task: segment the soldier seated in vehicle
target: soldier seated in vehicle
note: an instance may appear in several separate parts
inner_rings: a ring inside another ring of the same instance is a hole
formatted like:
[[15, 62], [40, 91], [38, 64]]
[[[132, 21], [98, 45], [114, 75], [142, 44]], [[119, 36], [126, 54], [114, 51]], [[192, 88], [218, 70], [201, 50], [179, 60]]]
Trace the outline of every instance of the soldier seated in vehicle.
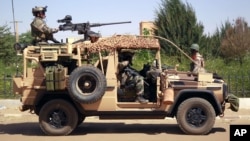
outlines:
[[56, 33], [60, 30], [57, 28], [49, 28], [44, 20], [46, 17], [45, 13], [47, 10], [47, 6], [45, 7], [38, 7], [32, 8], [32, 12], [34, 17], [35, 17], [31, 24], [31, 33], [34, 38], [32, 42], [33, 45], [36, 45], [38, 43], [48, 43], [48, 40], [50, 40], [54, 42], [55, 43], [61, 43], [53, 37], [53, 33]]
[[120, 80], [122, 89], [134, 89], [136, 93], [136, 101], [142, 103], [147, 103], [148, 101], [148, 100], [144, 98], [144, 78], [141, 76], [139, 74], [136, 70], [131, 67], [132, 65], [132, 59], [134, 55], [134, 54], [133, 50], [122, 49], [118, 55], [119, 55], [119, 59], [118, 68], [119, 71], [118, 78]]

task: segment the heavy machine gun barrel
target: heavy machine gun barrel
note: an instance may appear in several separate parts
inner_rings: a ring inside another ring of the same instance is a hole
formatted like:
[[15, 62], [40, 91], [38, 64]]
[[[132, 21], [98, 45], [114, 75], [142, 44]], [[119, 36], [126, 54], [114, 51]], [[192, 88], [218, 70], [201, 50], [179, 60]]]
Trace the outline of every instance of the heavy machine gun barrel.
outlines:
[[74, 31], [78, 31], [78, 34], [84, 34], [84, 40], [88, 40], [88, 38], [92, 36], [96, 37], [100, 37], [100, 35], [99, 34], [94, 32], [89, 29], [92, 27], [96, 27], [108, 25], [121, 24], [131, 23], [131, 21], [120, 22], [104, 23], [88, 23], [90, 22], [82, 23], [77, 23], [75, 24], [70, 21], [72, 21], [72, 17], [70, 15], [66, 15], [65, 18], [61, 19], [56, 22], [60, 23], [64, 23], [64, 24], [59, 26], [59, 30], [61, 31], [65, 31], [69, 30]]
[[108, 25], [121, 24], [131, 23], [131, 21], [127, 21], [123, 22], [119, 22], [107, 23], [94, 23], [90, 24], [89, 23], [90, 27], [95, 27]]

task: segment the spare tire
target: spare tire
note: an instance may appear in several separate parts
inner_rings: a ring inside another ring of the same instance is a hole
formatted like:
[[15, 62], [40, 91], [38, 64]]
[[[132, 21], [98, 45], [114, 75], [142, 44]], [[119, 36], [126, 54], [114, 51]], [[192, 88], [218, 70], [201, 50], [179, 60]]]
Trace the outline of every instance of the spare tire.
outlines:
[[75, 100], [81, 103], [85, 103], [90, 104], [88, 103], [93, 103], [101, 99], [105, 92], [107, 83], [104, 74], [97, 68], [93, 66], [84, 66], [76, 68], [71, 74], [70, 74], [67, 88], [71, 97]]

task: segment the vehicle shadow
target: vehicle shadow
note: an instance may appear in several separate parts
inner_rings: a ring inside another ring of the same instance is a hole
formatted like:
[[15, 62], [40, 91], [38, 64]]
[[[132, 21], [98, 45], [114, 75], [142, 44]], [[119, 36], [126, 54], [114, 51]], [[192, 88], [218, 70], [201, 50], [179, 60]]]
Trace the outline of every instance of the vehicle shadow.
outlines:
[[25, 135], [29, 135], [34, 136], [32, 135], [41, 136], [45, 134], [41, 131], [41, 130], [38, 123], [32, 122], [24, 122], [22, 123], [12, 123], [4, 124], [0, 124], [0, 135], [3, 134], [8, 134], [13, 135], [18, 134]]
[[[177, 124], [159, 124], [138, 124], [140, 123], [134, 124], [125, 124], [121, 122], [119, 123], [92, 123], [88, 122], [90, 123], [84, 123], [77, 127], [72, 134], [73, 135], [93, 134], [97, 133], [101, 133], [105, 134], [110, 133], [114, 134], [117, 133], [139, 133], [152, 134], [152, 135], [164, 133], [168, 134], [172, 134], [185, 135], [182, 131]], [[219, 132], [226, 132], [226, 129], [218, 127], [214, 127], [209, 134]]]
[[[126, 124], [122, 122], [111, 123], [103, 122], [93, 123], [95, 122], [84, 122], [75, 129], [70, 135], [71, 136], [83, 135], [92, 134], [110, 134], [110, 133], [114, 134], [127, 133], [125, 134], [134, 133], [144, 133], [150, 135], [154, 135], [163, 133], [170, 134], [185, 135], [181, 130], [177, 124], [142, 124], [136, 123], [130, 124]], [[11, 135], [18, 134], [30, 136], [43, 136], [45, 135], [41, 130], [38, 123], [32, 122], [26, 122], [24, 123], [18, 123], [4, 124], [0, 124], [0, 135], [3, 134], [9, 134]], [[214, 127], [209, 134], [212, 134], [218, 132], [226, 132], [226, 129], [218, 127]]]

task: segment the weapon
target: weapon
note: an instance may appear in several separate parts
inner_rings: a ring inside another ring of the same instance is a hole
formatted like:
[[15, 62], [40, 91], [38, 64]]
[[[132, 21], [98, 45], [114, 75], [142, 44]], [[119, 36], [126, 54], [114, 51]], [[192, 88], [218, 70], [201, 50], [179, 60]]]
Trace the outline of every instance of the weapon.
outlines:
[[130, 75], [135, 76], [140, 76], [140, 74], [134, 69], [128, 66], [124, 69], [124, 72]]
[[[129, 66], [127, 66], [124, 70], [124, 72], [128, 75], [135, 77], [136, 76], [141, 76], [138, 71], [133, 68]], [[126, 88], [129, 88], [134, 87], [136, 82], [133, 80], [128, 84], [127, 84]], [[145, 81], [144, 80], [144, 84], [148, 86], [150, 85]]]
[[75, 24], [70, 21], [72, 21], [72, 17], [70, 15], [66, 15], [65, 18], [61, 19], [56, 22], [60, 23], [64, 23], [64, 24], [59, 26], [59, 30], [61, 31], [65, 31], [69, 30], [74, 31], [78, 31], [78, 34], [84, 34], [84, 40], [82, 41], [89, 40], [89, 38], [92, 42], [91, 38], [97, 38], [97, 40], [100, 36], [99, 34], [95, 32], [90, 30], [91, 27], [97, 27], [106, 25], [123, 24], [127, 23], [131, 23], [131, 21], [120, 22], [106, 23], [88, 23], [90, 22], [82, 23], [77, 23]]

